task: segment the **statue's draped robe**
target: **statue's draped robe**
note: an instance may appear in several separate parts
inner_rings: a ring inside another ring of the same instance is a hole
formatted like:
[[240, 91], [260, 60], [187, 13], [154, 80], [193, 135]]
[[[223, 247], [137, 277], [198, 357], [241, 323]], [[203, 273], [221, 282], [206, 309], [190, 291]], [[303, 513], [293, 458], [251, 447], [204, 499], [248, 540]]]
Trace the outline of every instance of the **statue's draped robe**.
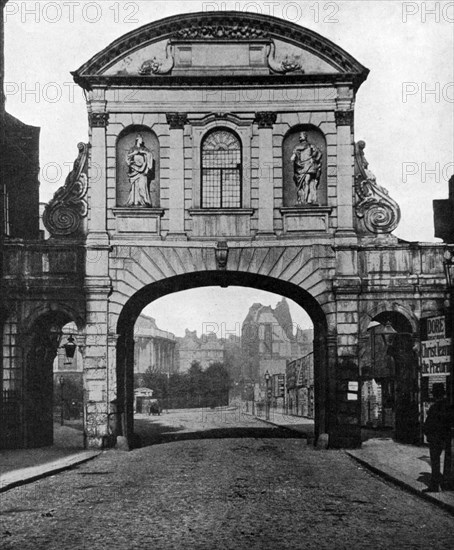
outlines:
[[318, 179], [320, 175], [320, 163], [321, 153], [314, 147], [308, 143], [305, 145], [301, 145], [296, 147], [293, 152], [294, 162], [294, 181], [297, 187], [298, 203], [312, 203], [317, 201], [316, 192], [318, 184]]
[[148, 176], [152, 169], [153, 165], [153, 154], [145, 147], [139, 147], [135, 146], [128, 152], [127, 161], [129, 168], [128, 174], [131, 185], [131, 189], [126, 206], [152, 206], [151, 198], [148, 183]]

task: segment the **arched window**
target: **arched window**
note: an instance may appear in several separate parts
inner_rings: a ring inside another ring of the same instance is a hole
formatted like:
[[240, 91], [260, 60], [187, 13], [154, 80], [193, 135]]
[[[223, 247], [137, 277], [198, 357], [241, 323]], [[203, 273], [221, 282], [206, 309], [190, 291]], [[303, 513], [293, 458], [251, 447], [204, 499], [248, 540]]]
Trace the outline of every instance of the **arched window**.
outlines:
[[202, 145], [202, 161], [201, 202], [202, 208], [242, 208], [242, 182], [241, 159], [241, 143], [234, 133], [225, 129], [218, 129], [208, 134], [205, 138]]

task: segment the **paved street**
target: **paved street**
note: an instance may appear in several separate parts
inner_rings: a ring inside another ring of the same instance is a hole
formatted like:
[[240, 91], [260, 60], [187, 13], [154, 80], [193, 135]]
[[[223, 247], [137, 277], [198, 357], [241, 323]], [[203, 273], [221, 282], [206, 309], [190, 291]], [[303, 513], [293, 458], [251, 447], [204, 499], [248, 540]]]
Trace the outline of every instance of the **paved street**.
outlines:
[[454, 534], [454, 518], [442, 510], [383, 481], [360, 467], [341, 451], [320, 451], [312, 449], [296, 434], [266, 425], [250, 417], [240, 417], [236, 411], [206, 411], [172, 412], [154, 417], [137, 416], [136, 424], [144, 442], [153, 444], [131, 452], [110, 451], [77, 468], [4, 493], [0, 497], [0, 548], [5, 549], [73, 549], [82, 550], [147, 548], [157, 550], [204, 549], [368, 549], [451, 548]]

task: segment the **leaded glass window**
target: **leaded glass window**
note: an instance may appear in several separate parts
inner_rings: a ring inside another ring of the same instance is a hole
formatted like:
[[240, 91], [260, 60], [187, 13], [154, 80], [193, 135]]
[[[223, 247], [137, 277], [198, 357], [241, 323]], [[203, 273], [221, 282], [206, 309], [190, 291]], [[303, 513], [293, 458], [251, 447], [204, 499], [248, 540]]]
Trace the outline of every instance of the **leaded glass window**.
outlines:
[[201, 204], [203, 208], [241, 208], [242, 204], [241, 142], [231, 131], [221, 129], [209, 133], [204, 140], [202, 146], [202, 163]]

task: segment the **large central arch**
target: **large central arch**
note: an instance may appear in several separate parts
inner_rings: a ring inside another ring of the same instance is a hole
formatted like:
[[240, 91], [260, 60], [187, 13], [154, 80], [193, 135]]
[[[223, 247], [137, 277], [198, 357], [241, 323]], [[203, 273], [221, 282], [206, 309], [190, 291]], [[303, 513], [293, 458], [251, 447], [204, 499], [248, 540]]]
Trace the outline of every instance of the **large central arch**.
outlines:
[[209, 286], [238, 286], [249, 287], [279, 294], [294, 301], [306, 311], [312, 320], [314, 328], [314, 359], [316, 412], [315, 421], [315, 435], [328, 431], [329, 421], [326, 412], [330, 410], [329, 401], [329, 388], [330, 380], [327, 357], [327, 324], [324, 312], [317, 300], [305, 290], [292, 283], [267, 276], [235, 271], [199, 271], [175, 276], [147, 285], [133, 295], [124, 306], [118, 319], [117, 330], [118, 337], [117, 346], [117, 407], [121, 418], [120, 427], [122, 434], [130, 440], [134, 429], [133, 405], [133, 383], [134, 345], [133, 330], [137, 318], [144, 307], [154, 301], [169, 294], [191, 289]]

